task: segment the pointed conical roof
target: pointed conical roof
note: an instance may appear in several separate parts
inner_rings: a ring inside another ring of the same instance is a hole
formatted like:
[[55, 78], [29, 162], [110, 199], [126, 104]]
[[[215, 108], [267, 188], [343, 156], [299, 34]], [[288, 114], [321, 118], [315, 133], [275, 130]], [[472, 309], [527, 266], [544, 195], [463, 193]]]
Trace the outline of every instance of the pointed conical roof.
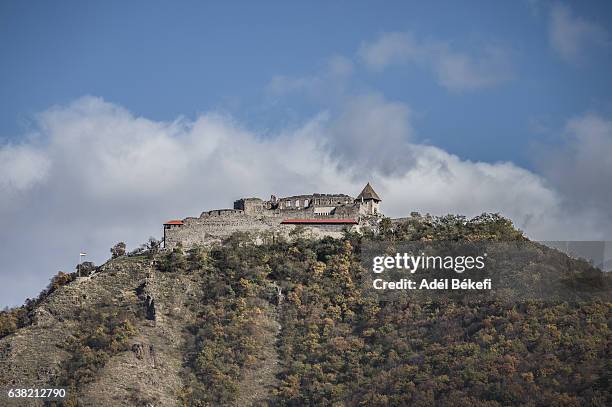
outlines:
[[371, 199], [377, 201], [382, 201], [381, 199], [373, 189], [370, 184], [369, 181], [367, 184], [361, 192], [356, 199], [359, 200], [367, 200]]

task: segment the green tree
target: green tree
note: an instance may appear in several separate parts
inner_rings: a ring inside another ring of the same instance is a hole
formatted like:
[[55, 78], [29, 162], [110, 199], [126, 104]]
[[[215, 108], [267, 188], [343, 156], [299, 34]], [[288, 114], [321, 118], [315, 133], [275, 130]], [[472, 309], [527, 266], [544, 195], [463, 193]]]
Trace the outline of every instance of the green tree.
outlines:
[[76, 269], [77, 271], [77, 275], [82, 277], [86, 277], [91, 275], [97, 269], [94, 263], [89, 261], [87, 261], [77, 265]]
[[148, 241], [143, 246], [147, 256], [147, 258], [152, 259], [157, 255], [159, 251], [161, 246], [161, 242], [153, 237], [150, 237]]
[[115, 258], [123, 256], [126, 254], [126, 244], [123, 242], [119, 242], [110, 249], [111, 254], [112, 258]]
[[187, 270], [187, 260], [182, 247], [179, 243], [168, 255], [163, 256], [159, 264], [160, 271], [165, 272], [182, 272]]

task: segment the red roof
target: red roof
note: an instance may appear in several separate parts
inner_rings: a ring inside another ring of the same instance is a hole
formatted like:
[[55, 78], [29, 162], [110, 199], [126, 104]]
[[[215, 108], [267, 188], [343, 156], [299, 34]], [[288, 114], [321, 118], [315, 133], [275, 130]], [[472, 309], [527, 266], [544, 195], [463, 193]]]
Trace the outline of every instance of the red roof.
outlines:
[[281, 224], [358, 224], [357, 220], [351, 219], [333, 219], [327, 218], [329, 219], [286, 219], [281, 222]]
[[183, 221], [181, 220], [170, 220], [166, 222], [165, 221], [164, 225], [183, 225]]

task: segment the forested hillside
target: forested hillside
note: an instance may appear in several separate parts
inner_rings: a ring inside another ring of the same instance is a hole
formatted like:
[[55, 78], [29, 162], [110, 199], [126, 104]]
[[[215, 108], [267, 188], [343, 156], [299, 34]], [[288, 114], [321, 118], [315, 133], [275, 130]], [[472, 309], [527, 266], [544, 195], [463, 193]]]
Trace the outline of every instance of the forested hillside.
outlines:
[[[580, 261], [528, 241], [508, 220], [495, 215], [486, 215], [470, 220], [453, 216], [443, 218], [415, 217], [395, 224], [384, 219], [379, 233], [346, 234], [344, 239], [312, 240], [298, 228], [289, 240], [265, 237], [263, 243], [241, 233], [214, 247], [158, 252], [153, 246], [135, 256], [120, 255], [97, 270], [77, 293], [88, 297], [74, 302], [81, 310], [86, 300], [90, 309], [67, 315], [59, 305], [77, 284], [71, 275], [56, 277], [47, 293], [24, 307], [0, 314], [0, 363], [22, 363], [4, 376], [0, 388], [25, 371], [46, 368], [50, 372], [40, 383], [68, 386], [71, 395], [64, 405], [102, 405], [111, 398], [115, 405], [281, 405], [387, 406], [391, 405], [492, 406], [521, 405], [546, 406], [606, 406], [612, 404], [610, 389], [611, 311], [609, 276]], [[563, 282], [591, 287], [596, 296], [567, 301], [534, 298], [519, 302], [490, 298], [464, 300], [437, 298], [417, 301], [407, 293], [388, 299], [379, 298], [365, 283], [372, 272], [361, 264], [361, 248], [374, 241], [393, 243], [408, 241], [480, 241], [526, 241], [543, 263], [517, 266], [515, 277], [532, 281], [551, 272], [551, 265], [562, 260], [568, 273]], [[64, 324], [64, 336], [51, 336], [46, 343], [54, 357], [33, 367], [15, 357], [15, 349], [29, 337], [49, 330], [50, 323]], [[107, 381], [112, 375], [117, 378], [112, 396], [91, 390], [96, 387], [113, 388]], [[122, 383], [121, 377], [137, 376]], [[41, 322], [42, 315], [49, 315], [46, 323]]]

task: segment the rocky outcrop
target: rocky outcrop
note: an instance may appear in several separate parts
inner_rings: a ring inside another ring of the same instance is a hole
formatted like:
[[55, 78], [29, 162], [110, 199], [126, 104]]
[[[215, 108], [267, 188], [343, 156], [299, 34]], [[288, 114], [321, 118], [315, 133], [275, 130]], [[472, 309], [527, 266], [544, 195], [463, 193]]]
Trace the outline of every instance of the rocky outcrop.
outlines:
[[[95, 379], [82, 388], [78, 396], [80, 406], [130, 406], [137, 405], [176, 406], [182, 386], [180, 375], [184, 358], [183, 347], [185, 327], [192, 323], [193, 316], [185, 305], [196, 292], [197, 284], [182, 275], [158, 273], [147, 259], [122, 257], [109, 261], [92, 277], [78, 279], [57, 289], [34, 310], [33, 324], [5, 337], [0, 340], [0, 389], [21, 386], [46, 388], [55, 384], [57, 378], [63, 374], [63, 363], [71, 357], [66, 345], [78, 330], [80, 322], [77, 316], [80, 310], [110, 306], [118, 310], [134, 310], [137, 335], [131, 339], [129, 350], [113, 356], [96, 375]], [[43, 405], [42, 401], [20, 399], [8, 405]]]

